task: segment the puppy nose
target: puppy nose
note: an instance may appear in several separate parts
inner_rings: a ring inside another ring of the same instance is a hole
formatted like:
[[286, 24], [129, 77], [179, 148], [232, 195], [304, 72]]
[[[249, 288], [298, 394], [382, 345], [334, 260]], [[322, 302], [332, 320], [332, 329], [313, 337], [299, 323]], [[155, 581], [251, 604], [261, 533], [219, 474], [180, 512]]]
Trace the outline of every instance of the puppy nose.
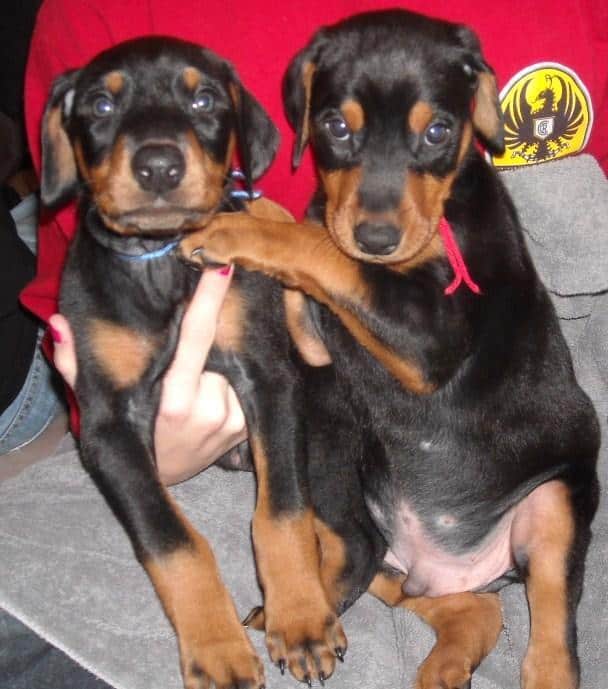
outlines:
[[163, 144], [149, 144], [142, 147], [137, 151], [132, 160], [132, 168], [134, 175], [142, 189], [158, 193], [167, 192], [177, 187], [185, 174], [185, 160], [180, 150], [176, 146]]
[[397, 247], [399, 243], [401, 234], [398, 228], [389, 224], [379, 224], [368, 222], [362, 222], [355, 227], [354, 234], [354, 238], [357, 244], [362, 251], [368, 254], [379, 255], [387, 255], [392, 253]]

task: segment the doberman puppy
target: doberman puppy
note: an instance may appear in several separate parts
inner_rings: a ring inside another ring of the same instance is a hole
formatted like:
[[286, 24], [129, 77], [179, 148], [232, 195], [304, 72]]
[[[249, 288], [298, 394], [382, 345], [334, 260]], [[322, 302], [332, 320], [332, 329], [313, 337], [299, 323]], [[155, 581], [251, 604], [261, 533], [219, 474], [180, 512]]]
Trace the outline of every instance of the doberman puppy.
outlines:
[[[162, 377], [173, 356], [182, 314], [201, 275], [177, 259], [175, 248], [181, 235], [206, 224], [216, 212], [242, 209], [228, 171], [237, 149], [247, 183], [259, 177], [271, 162], [278, 145], [278, 132], [258, 102], [246, 91], [229, 63], [202, 47], [167, 37], [147, 37], [121, 44], [97, 56], [85, 67], [62, 75], [54, 85], [44, 118], [42, 198], [47, 206], [57, 206], [78, 192], [80, 225], [67, 260], [60, 295], [60, 310], [68, 317], [75, 334], [78, 374], [75, 390], [81, 412], [81, 452], [83, 463], [127, 532], [137, 557], [147, 572], [178, 635], [184, 685], [189, 689], [261, 689], [264, 671], [239, 620], [207, 542], [194, 530], [158, 479], [152, 436]], [[307, 679], [306, 664], [299, 661], [314, 646], [322, 676], [329, 676], [347, 646], [340, 624], [327, 601], [320, 578], [313, 516], [306, 487], [303, 436], [298, 424], [302, 396], [286, 321], [299, 318], [279, 282], [237, 269], [222, 311], [207, 367], [228, 376], [245, 411], [258, 484], [253, 533], [260, 583], [264, 588], [269, 642], [274, 661], [289, 665], [301, 679]], [[268, 201], [261, 212], [256, 201], [251, 211], [287, 218]]]
[[418, 674], [418, 688], [468, 687], [471, 672], [496, 641], [501, 624], [497, 589], [516, 578], [525, 583], [531, 618], [531, 636], [522, 668], [523, 689], [574, 689], [579, 686], [575, 615], [582, 589], [585, 557], [599, 494], [595, 467], [600, 435], [593, 407], [575, 380], [571, 359], [548, 296], [532, 264], [512, 201], [478, 148], [476, 137], [490, 149], [503, 148], [502, 119], [493, 72], [482, 56], [478, 39], [467, 27], [393, 10], [360, 15], [320, 30], [291, 63], [284, 82], [285, 109], [296, 132], [295, 165], [310, 141], [321, 182], [305, 224], [263, 222], [241, 214], [217, 216], [206, 230], [186, 238], [181, 249], [193, 261], [233, 262], [274, 277], [310, 296], [307, 327], [326, 346], [333, 364], [308, 373], [309, 468], [321, 546], [324, 584], [339, 612], [371, 582], [371, 591], [388, 602], [413, 609], [436, 628], [437, 644]]

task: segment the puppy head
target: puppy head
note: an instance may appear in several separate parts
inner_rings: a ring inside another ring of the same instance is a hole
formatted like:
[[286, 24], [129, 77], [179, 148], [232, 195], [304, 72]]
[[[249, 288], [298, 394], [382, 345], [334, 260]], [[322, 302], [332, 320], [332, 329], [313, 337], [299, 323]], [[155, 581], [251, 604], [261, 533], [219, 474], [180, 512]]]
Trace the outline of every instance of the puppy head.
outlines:
[[359, 15], [320, 30], [290, 64], [282, 86], [287, 116], [296, 133], [293, 165], [297, 165], [306, 146], [310, 141], [326, 198], [326, 225], [339, 248], [356, 259], [370, 262], [396, 264], [411, 261], [423, 255], [435, 235], [453, 182], [477, 135], [491, 150], [503, 149], [503, 126], [494, 74], [483, 58], [477, 38], [468, 28], [397, 9]]
[[213, 53], [194, 44], [167, 37], [147, 37], [122, 43], [100, 54], [85, 67], [60, 76], [54, 84], [43, 119], [41, 197], [46, 206], [57, 206], [73, 196], [80, 187], [88, 194], [108, 227], [122, 234], [173, 234], [205, 223], [222, 201], [229, 168], [236, 148], [249, 185], [267, 169], [278, 147], [278, 132], [261, 106], [241, 84], [232, 66]]

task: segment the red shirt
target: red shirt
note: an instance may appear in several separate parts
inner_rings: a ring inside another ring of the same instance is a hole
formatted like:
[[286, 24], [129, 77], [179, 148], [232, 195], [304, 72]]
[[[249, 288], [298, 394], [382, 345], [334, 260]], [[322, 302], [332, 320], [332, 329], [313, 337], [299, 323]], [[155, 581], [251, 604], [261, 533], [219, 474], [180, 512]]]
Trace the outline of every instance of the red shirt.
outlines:
[[[45, 0], [38, 15], [27, 66], [25, 100], [28, 137], [35, 165], [40, 168], [40, 122], [52, 80], [64, 70], [81, 66], [101, 50], [129, 38], [149, 33], [174, 35], [206, 45], [234, 63], [245, 86], [260, 100], [281, 131], [282, 142], [276, 161], [258, 185], [269, 196], [291, 210], [299, 218], [313, 192], [314, 180], [310, 157], [306, 155], [298, 172], [291, 171], [291, 153], [293, 136], [284, 116], [280, 94], [280, 82], [289, 61], [307, 42], [316, 28], [359, 11], [384, 8], [393, 4], [374, 0], [296, 0], [280, 3], [261, 1], [209, 0], [193, 2], [181, 0]], [[542, 0], [533, 3], [491, 2], [481, 8], [477, 0], [409, 0], [407, 8], [470, 25], [481, 39], [486, 59], [495, 68], [500, 89], [521, 70], [537, 63], [558, 62], [579, 76], [590, 96], [595, 117], [586, 148], [608, 169], [608, 5], [604, 0], [564, 0], [560, 3]], [[75, 232], [75, 212], [72, 205], [53, 215], [45, 214], [40, 227], [37, 278], [25, 289], [21, 300], [44, 321], [56, 310], [60, 276], [69, 241]]]

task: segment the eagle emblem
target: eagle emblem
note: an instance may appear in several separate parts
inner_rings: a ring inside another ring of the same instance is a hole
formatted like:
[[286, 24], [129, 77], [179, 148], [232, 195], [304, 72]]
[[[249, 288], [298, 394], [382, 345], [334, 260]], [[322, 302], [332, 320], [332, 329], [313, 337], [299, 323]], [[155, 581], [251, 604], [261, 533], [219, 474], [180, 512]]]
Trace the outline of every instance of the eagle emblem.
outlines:
[[575, 153], [583, 149], [589, 137], [593, 118], [591, 102], [588, 92], [575, 73], [560, 65], [545, 63], [521, 72], [511, 80], [501, 95], [501, 104], [505, 121], [505, 154], [491, 158], [497, 167], [513, 167], [544, 162]]

